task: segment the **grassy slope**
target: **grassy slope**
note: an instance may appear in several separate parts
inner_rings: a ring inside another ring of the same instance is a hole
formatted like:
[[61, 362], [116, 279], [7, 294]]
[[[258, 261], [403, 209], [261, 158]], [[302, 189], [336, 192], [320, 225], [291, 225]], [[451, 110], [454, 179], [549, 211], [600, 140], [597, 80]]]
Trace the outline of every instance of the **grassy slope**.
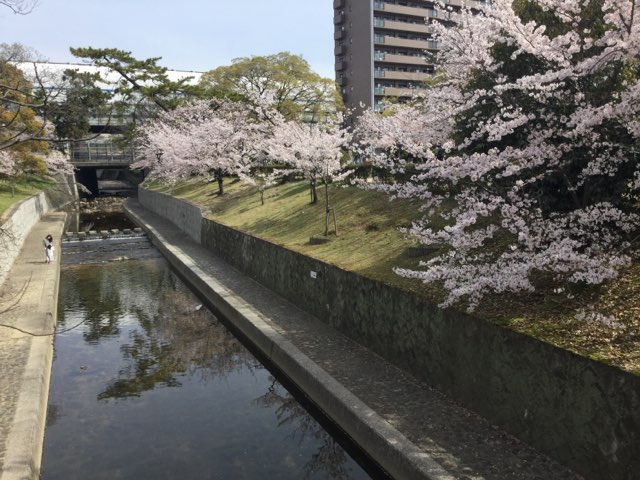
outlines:
[[[188, 199], [210, 210], [209, 218], [365, 276], [407, 289], [438, 303], [445, 297], [441, 285], [424, 285], [418, 281], [402, 278], [393, 273], [392, 267], [416, 267], [420, 259], [408, 257], [405, 252], [414, 243], [398, 230], [420, 216], [417, 205], [404, 200], [389, 201], [384, 194], [352, 188], [330, 188], [331, 203], [336, 209], [339, 235], [326, 244], [310, 245], [309, 237], [324, 234], [324, 190], [319, 190], [321, 202], [310, 206], [308, 186], [302, 182], [291, 183], [269, 189], [265, 196], [265, 205], [261, 205], [259, 196], [255, 190], [237, 181], [226, 183], [226, 194], [222, 197], [217, 196], [214, 184], [194, 179], [171, 188], [156, 185], [152, 188]], [[573, 286], [569, 292], [556, 293], [551, 286], [543, 286], [533, 293], [517, 295], [505, 294], [487, 297], [475, 314], [488, 320], [570, 350], [640, 374], [640, 263], [636, 262], [616, 282], [600, 287]], [[591, 305], [594, 310], [614, 317], [618, 325], [612, 328], [597, 321], [575, 320], [576, 311]]]
[[15, 183], [15, 194], [13, 197], [12, 195], [10, 182], [4, 180], [0, 180], [0, 215], [4, 213], [9, 207], [23, 199], [35, 194], [51, 185], [53, 181], [34, 176], [30, 176], [20, 180]]

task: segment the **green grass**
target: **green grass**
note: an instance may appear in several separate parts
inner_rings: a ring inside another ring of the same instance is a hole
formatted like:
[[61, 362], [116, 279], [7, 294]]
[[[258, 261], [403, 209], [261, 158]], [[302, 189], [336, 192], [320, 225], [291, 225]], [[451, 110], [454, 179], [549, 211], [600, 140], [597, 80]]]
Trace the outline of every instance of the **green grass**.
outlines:
[[216, 184], [193, 180], [172, 188], [152, 186], [157, 189], [194, 202], [209, 210], [208, 217], [227, 225], [345, 269], [390, 283], [395, 283], [403, 281], [391, 271], [394, 266], [409, 266], [404, 251], [414, 243], [399, 231], [400, 227], [410, 225], [411, 221], [418, 218], [418, 207], [405, 200], [390, 201], [385, 195], [375, 192], [330, 186], [330, 205], [335, 208], [338, 234], [334, 234], [333, 218], [330, 222], [330, 242], [313, 246], [309, 241], [312, 236], [323, 236], [325, 229], [324, 187], [318, 188], [319, 202], [311, 205], [307, 182], [293, 182], [268, 189], [265, 195], [265, 204], [261, 206], [260, 197], [256, 190], [238, 181], [225, 181], [225, 196], [218, 197]]
[[16, 181], [13, 185], [14, 191], [12, 195], [12, 184], [7, 180], [0, 180], [0, 215], [9, 209], [12, 205], [49, 187], [53, 184], [52, 180], [36, 176], [27, 176]]
[[[155, 184], [145, 184], [150, 188], [187, 199], [205, 208], [208, 218], [312, 257], [373, 279], [408, 290], [436, 303], [441, 303], [446, 296], [442, 284], [424, 284], [417, 280], [402, 278], [393, 272], [393, 267], [418, 268], [418, 262], [430, 257], [413, 258], [407, 255], [407, 249], [415, 243], [399, 230], [420, 217], [419, 204], [404, 200], [391, 201], [382, 193], [352, 188], [330, 187], [330, 203], [336, 210], [338, 237], [332, 234], [328, 243], [310, 244], [311, 236], [323, 236], [325, 227], [324, 187], [317, 189], [320, 199], [317, 204], [310, 204], [309, 190], [307, 182], [292, 182], [269, 189], [265, 195], [265, 204], [261, 205], [257, 190], [236, 180], [225, 181], [225, 196], [217, 196], [217, 184], [191, 179], [171, 187]], [[478, 317], [588, 357], [614, 365], [635, 373], [640, 372], [640, 262], [625, 271], [617, 281], [605, 286], [571, 286], [571, 297], [554, 292], [555, 285], [546, 278], [538, 279], [539, 288], [533, 293], [487, 295], [475, 313]], [[584, 322], [575, 319], [576, 311], [587, 306], [614, 317], [625, 328], [613, 330], [597, 322]], [[464, 309], [466, 305], [459, 305], [454, 308]]]

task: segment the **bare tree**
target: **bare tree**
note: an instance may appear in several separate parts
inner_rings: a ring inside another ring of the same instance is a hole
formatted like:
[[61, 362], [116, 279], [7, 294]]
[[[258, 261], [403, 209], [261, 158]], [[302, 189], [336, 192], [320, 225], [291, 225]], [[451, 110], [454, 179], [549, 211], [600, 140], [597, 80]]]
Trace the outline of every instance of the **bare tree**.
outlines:
[[6, 6], [14, 12], [12, 13], [24, 15], [31, 13], [38, 4], [39, 0], [0, 0], [0, 6]]

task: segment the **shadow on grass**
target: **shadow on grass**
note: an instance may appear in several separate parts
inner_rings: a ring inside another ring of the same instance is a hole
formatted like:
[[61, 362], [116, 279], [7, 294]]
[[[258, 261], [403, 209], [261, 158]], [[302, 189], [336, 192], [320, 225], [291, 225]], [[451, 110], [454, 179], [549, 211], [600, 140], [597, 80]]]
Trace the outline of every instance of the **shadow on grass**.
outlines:
[[286, 183], [277, 187], [280, 191], [276, 199], [284, 199], [301, 194], [302, 192], [306, 190], [308, 194], [310, 188], [308, 183], [302, 182], [303, 183], [296, 184]]
[[265, 234], [284, 239], [285, 243], [294, 242], [306, 241], [310, 235], [322, 233], [324, 228], [320, 231], [318, 226], [324, 221], [324, 207], [319, 204], [308, 204], [303, 211], [299, 211], [289, 216], [282, 221], [275, 221], [270, 217], [259, 218], [245, 227], [256, 235]]

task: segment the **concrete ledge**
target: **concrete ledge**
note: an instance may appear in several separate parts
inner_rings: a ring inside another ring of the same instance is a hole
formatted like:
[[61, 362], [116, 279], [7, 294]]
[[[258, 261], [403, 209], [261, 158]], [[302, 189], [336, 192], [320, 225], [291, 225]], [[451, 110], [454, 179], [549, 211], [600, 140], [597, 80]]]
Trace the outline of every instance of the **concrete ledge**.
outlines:
[[51, 368], [53, 359], [53, 337], [42, 337], [33, 340], [22, 381], [22, 387], [19, 395], [18, 404], [13, 423], [7, 442], [7, 449], [0, 479], [5, 480], [14, 480], [35, 479], [39, 478], [43, 446]]
[[381, 466], [397, 479], [418, 479], [451, 480], [455, 479], [427, 454], [422, 451], [397, 430], [333, 378], [269, 325], [258, 311], [198, 266], [196, 262], [180, 248], [174, 245], [157, 230], [143, 221], [134, 211], [126, 207], [127, 214], [144, 227], [151, 240], [183, 277], [250, 341], [259, 351], [281, 369], [322, 410], [364, 449], [367, 453], [380, 462]]

